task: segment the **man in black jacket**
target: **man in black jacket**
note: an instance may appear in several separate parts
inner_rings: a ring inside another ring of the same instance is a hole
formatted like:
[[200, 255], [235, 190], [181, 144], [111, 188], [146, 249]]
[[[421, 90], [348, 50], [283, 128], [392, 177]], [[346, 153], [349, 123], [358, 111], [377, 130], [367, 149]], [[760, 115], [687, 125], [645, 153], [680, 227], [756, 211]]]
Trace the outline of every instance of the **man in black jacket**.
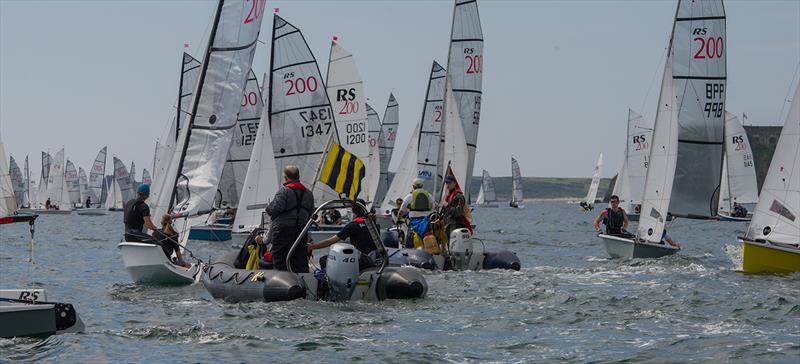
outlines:
[[307, 237], [304, 237], [292, 256], [288, 257], [291, 247], [310, 218], [314, 210], [314, 198], [312, 192], [305, 187], [300, 181], [300, 173], [298, 167], [293, 165], [287, 165], [284, 170], [284, 178], [285, 182], [265, 209], [271, 220], [269, 235], [272, 243], [272, 256], [275, 269], [280, 270], [288, 270], [288, 264], [291, 264], [292, 271], [298, 273], [309, 272], [307, 252]]

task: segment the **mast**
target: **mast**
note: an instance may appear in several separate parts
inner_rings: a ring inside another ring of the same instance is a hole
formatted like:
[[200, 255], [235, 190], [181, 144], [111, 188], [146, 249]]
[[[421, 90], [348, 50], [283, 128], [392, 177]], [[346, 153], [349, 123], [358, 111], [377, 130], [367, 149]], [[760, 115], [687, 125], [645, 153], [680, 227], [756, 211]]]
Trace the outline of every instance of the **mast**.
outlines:
[[[182, 144], [182, 150], [172, 191], [171, 196], [169, 200], [168, 211], [173, 211], [175, 199], [177, 185], [182, 173], [183, 166], [188, 146], [188, 142], [191, 135], [192, 127], [194, 123], [202, 91], [202, 87], [205, 80], [206, 73], [208, 66], [210, 54], [214, 43], [224, 0], [219, 0], [212, 27], [208, 44], [201, 67], [198, 83], [196, 89], [196, 93], [193, 97], [192, 111], [189, 116], [190, 118], [186, 126], [185, 138]], [[176, 132], [176, 137], [180, 134]], [[181, 78], [184, 77], [182, 73]], [[180, 107], [178, 111], [180, 114]]]

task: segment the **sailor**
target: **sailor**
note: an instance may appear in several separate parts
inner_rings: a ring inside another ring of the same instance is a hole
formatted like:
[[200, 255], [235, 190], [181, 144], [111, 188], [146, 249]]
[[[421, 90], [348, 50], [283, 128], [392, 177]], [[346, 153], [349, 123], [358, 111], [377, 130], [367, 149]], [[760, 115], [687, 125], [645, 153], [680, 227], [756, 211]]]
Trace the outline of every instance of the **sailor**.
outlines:
[[581, 208], [582, 207], [584, 211], [589, 211], [593, 210], [593, 206], [591, 205], [590, 205], [584, 201], [583, 201], [581, 202], [580, 203]]
[[[359, 269], [361, 270], [375, 266], [374, 260], [370, 254], [376, 250], [376, 245], [370, 234], [366, 224], [366, 219], [370, 218], [362, 208], [357, 208], [355, 205], [352, 210], [354, 219], [343, 227], [338, 233], [317, 243], [308, 244], [308, 251], [309, 255], [314, 250], [325, 248], [340, 241], [350, 240], [350, 242], [361, 254], [359, 258]], [[366, 207], [366, 202], [359, 198], [357, 202]]]
[[85, 208], [90, 208], [91, 206], [91, 197], [89, 196], [87, 196], [85, 203]]
[[740, 217], [742, 218], [747, 217], [747, 210], [742, 205], [737, 203], [738, 202], [734, 202], [733, 208], [733, 212], [732, 216], [735, 217]]
[[396, 223], [400, 217], [399, 212], [404, 200], [403, 198], [397, 198], [394, 203], [395, 204], [395, 208], [391, 209], [390, 212], [392, 218]]
[[[408, 217], [410, 230], [417, 235], [420, 241], [428, 231], [429, 220], [429, 216], [433, 210], [433, 199], [428, 191], [423, 188], [424, 183], [422, 179], [417, 178], [412, 181], [412, 191], [402, 200], [398, 214], [399, 217]], [[406, 246], [413, 246], [413, 238], [414, 234], [408, 234]]]
[[[192, 267], [191, 265], [183, 261], [179, 243], [179, 234], [174, 229], [172, 222], [172, 217], [168, 214], [164, 214], [160, 221], [162, 228], [154, 230], [152, 235], [154, 240], [161, 246], [166, 256], [172, 259], [174, 264], [188, 268]], [[175, 258], [171, 258], [174, 252]]]
[[679, 248], [680, 248], [680, 244], [674, 241], [671, 237], [667, 232], [666, 227], [663, 231], [661, 241], [662, 244], [668, 244], [674, 247]]
[[342, 222], [342, 216], [340, 212], [336, 209], [330, 209], [326, 210], [322, 213], [317, 221], [318, 224], [323, 225], [340, 225]]
[[447, 197], [442, 206], [443, 215], [446, 222], [446, 236], [449, 238], [451, 231], [459, 228], [466, 228], [473, 234], [468, 208], [466, 204], [466, 200], [463, 193], [458, 185], [454, 176], [448, 174], [444, 180], [447, 190]]
[[150, 186], [146, 184], [142, 184], [137, 189], [137, 194], [136, 198], [129, 200], [124, 206], [124, 218], [126, 241], [151, 241], [152, 237], [144, 232], [145, 227], [154, 231], [158, 229], [152, 222], [150, 216], [150, 211], [149, 206], [145, 202], [149, 196], [150, 190]]
[[[291, 264], [292, 271], [298, 273], [305, 273], [309, 272], [307, 252], [307, 236], [302, 237], [300, 244], [292, 257], [288, 257], [290, 249], [299, 236], [304, 226], [309, 220], [314, 210], [314, 200], [313, 193], [300, 182], [300, 172], [298, 167], [294, 165], [287, 165], [284, 169], [284, 184], [277, 192], [266, 208], [266, 212], [271, 217], [270, 232], [274, 268], [278, 270], [288, 270], [288, 264]], [[260, 243], [264, 241], [262, 236], [255, 240]]]
[[603, 210], [594, 221], [594, 226], [596, 231], [601, 232], [600, 223], [602, 222], [606, 227], [606, 234], [613, 235], [621, 235], [625, 236], [630, 235], [626, 230], [629, 224], [629, 220], [625, 210], [618, 206], [620, 201], [618, 195], [612, 195], [610, 199], [611, 207]]
[[51, 209], [51, 207], [52, 207], [50, 198], [48, 197], [45, 203], [45, 209]]

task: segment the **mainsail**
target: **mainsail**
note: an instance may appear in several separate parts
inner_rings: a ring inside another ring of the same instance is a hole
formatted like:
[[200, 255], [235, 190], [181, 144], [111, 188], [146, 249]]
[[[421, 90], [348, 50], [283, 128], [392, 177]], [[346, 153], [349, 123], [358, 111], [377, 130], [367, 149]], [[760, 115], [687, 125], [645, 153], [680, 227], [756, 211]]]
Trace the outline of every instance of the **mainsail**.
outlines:
[[613, 194], [619, 196], [621, 207], [629, 213], [634, 212], [637, 205], [641, 204], [647, 170], [648, 161], [653, 130], [646, 125], [642, 116], [629, 108], [628, 113], [627, 135], [625, 155], [622, 168], [619, 174], [613, 190]]
[[[366, 172], [373, 168], [369, 163], [370, 150], [368, 140], [368, 121], [364, 85], [352, 55], [337, 43], [333, 41], [331, 45], [326, 84], [330, 102], [334, 112], [334, 118], [338, 135], [338, 141], [342, 147], [360, 159], [364, 164]], [[367, 201], [372, 201], [372, 196], [367, 195], [374, 189], [368, 184], [372, 181], [364, 180], [363, 194], [359, 196]], [[324, 184], [315, 184], [315, 196], [318, 202], [322, 200], [316, 194], [321, 186], [327, 193], [327, 189]]]
[[663, 75], [657, 110], [637, 236], [652, 243], [660, 243], [668, 213], [686, 217], [704, 217], [716, 213], [714, 193], [718, 186], [721, 176], [726, 67], [725, 60], [725, 14], [722, 0], [712, 0], [700, 2], [681, 0], [678, 4]]
[[145, 184], [151, 185], [152, 183], [152, 178], [149, 171], [147, 169], [143, 169], [142, 174], [142, 183]]
[[396, 207], [395, 200], [399, 198], [402, 199], [412, 190], [412, 183], [417, 175], [417, 149], [420, 127], [419, 123], [413, 132], [411, 139], [404, 152], [397, 170], [380, 207], [381, 213], [388, 215], [392, 209]]
[[98, 153], [93, 163], [92, 168], [89, 174], [88, 189], [89, 196], [94, 204], [100, 204], [101, 202], [106, 168], [107, 154], [107, 148], [105, 145]]
[[[85, 202], [87, 197], [89, 197], [88, 186], [88, 179], [86, 173], [80, 166], [78, 169], [79, 180], [80, 198], [78, 201], [78, 204], [81, 205]], [[96, 202], [97, 200], [92, 199], [93, 202]]]
[[366, 185], [370, 190], [368, 194], [372, 199], [371, 201], [376, 205], [377, 191], [380, 184], [381, 171], [383, 167], [380, 162], [380, 154], [379, 141], [381, 137], [381, 125], [378, 113], [368, 104], [366, 103], [368, 123], [368, 136], [370, 152], [368, 165], [372, 166], [366, 173]]
[[65, 205], [69, 204], [68, 196], [65, 192], [64, 183], [64, 148], [61, 148], [56, 154], [55, 158], [51, 161], [47, 184], [47, 191], [44, 197], [46, 201], [49, 198], [52, 205], [58, 206], [60, 208], [69, 208]]
[[440, 134], [442, 130], [442, 121], [444, 117], [444, 111], [443, 107], [446, 72], [435, 60], [432, 66], [420, 123], [417, 162], [417, 177], [423, 180], [423, 187], [428, 191], [436, 191], [441, 185], [441, 177], [443, 173], [443, 166], [439, 164], [440, 159]]
[[[317, 63], [300, 30], [276, 14], [274, 16], [269, 84], [268, 108], [274, 156], [278, 171], [282, 171], [287, 165], [296, 165], [300, 170], [300, 181], [308, 187], [314, 185], [316, 172], [319, 167], [329, 139], [336, 138], [337, 132], [330, 104]], [[282, 183], [281, 173], [276, 176], [276, 183]]]
[[496, 195], [494, 182], [488, 171], [484, 170], [483, 169], [482, 174], [481, 193], [482, 191], [483, 202], [479, 197], [476, 201], [476, 203], [488, 203], [496, 201]]
[[129, 172], [130, 180], [134, 189], [135, 189], [138, 187], [138, 183], [137, 183], [135, 178], [136, 176], [136, 170], [135, 163], [133, 160], [131, 163], [131, 167]]
[[260, 88], [255, 74], [251, 69], [247, 80], [238, 115], [236, 127], [234, 127], [232, 140], [219, 183], [220, 199], [217, 203], [231, 207], [238, 205], [256, 137], [263, 108], [263, 101]]
[[378, 188], [376, 194], [375, 200], [379, 203], [384, 200], [389, 186], [389, 175], [388, 170], [391, 163], [396, 138], [399, 127], [399, 105], [394, 95], [390, 93], [386, 108], [384, 114], [381, 126], [381, 133], [379, 142], [380, 156], [380, 179]]
[[[116, 157], [113, 157], [114, 167], [114, 181], [116, 185], [115, 188], [119, 188], [121, 203], [123, 204], [131, 199], [135, 197], [134, 189], [127, 169], [122, 161]], [[161, 216], [159, 215], [152, 215], [155, 216]]]
[[760, 196], [747, 232], [747, 237], [753, 239], [763, 239], [775, 242], [794, 244], [800, 243], [800, 82], [798, 82], [790, 108], [765, 179], [762, 186]]
[[14, 193], [17, 206], [24, 206], [25, 194], [25, 185], [24, 178], [20, 169], [13, 157], [14, 156], [10, 156], [10, 159], [8, 172], [10, 176], [12, 187]]
[[47, 199], [47, 187], [52, 159], [49, 153], [44, 152], [43, 151], [41, 155], [42, 159], [42, 167], [40, 175], [40, 180], [38, 186], [37, 198], [36, 202], [37, 202], [39, 208], [44, 208], [45, 203]]
[[601, 152], [596, 165], [594, 169], [588, 193], [584, 200], [587, 205], [593, 205], [596, 199], [600, 181], [602, 170], [603, 160], [603, 156]]
[[[472, 177], [480, 117], [483, 67], [483, 37], [478, 9], [477, 0], [456, 0], [454, 10], [447, 70], [448, 87], [452, 88], [459, 112], [460, 120], [467, 145], [468, 157], [465, 171], [461, 172], [454, 170], [456, 174], [461, 173], [465, 176]], [[470, 184], [468, 180], [458, 180], [463, 182], [464, 193], [469, 201], [470, 189]]]
[[746, 133], [738, 118], [733, 114], [726, 112], [725, 133], [725, 153], [723, 161], [722, 177], [720, 184], [720, 194], [719, 208], [720, 212], [730, 213], [733, 208], [733, 203], [746, 204], [753, 204], [758, 202], [758, 196], [756, 175], [753, 156]]
[[[262, 5], [253, 7], [243, 1], [220, 1], [216, 11], [209, 40], [197, 85], [192, 100], [188, 119], [181, 129], [176, 147], [157, 192], [156, 216], [170, 210], [182, 217], [199, 216], [212, 211], [219, 181], [237, 122], [236, 117], [244, 92], [245, 85], [254, 55], [264, 9], [262, 0], [255, 3]], [[183, 237], [188, 237], [188, 231]]]
[[692, 218], [710, 218], [716, 215], [718, 199], [717, 192], [721, 178], [722, 164], [724, 149], [724, 107], [726, 92], [726, 54], [727, 46], [725, 12], [722, 0], [691, 1], [681, 0], [678, 6], [669, 50], [674, 91], [677, 98], [674, 105], [678, 107], [679, 138], [677, 162], [669, 211], [673, 215]]
[[448, 85], [445, 91], [444, 116], [444, 123], [442, 126], [442, 134], [444, 134], [444, 140], [442, 144], [440, 163], [446, 172], [448, 166], [453, 172], [453, 174], [459, 184], [465, 188], [470, 184], [468, 178], [469, 150], [464, 131], [460, 116], [460, 111], [455, 101], [455, 94]]
[[74, 164], [69, 160], [66, 161], [65, 173], [64, 180], [65, 178], [66, 189], [68, 193], [70, 209], [75, 203], [80, 203], [81, 199], [80, 188], [80, 182], [78, 172]]
[[513, 156], [511, 159], [512, 183], [512, 196], [511, 200], [512, 204], [517, 204], [522, 203], [523, 199], [522, 179], [521, 172], [518, 162]]
[[114, 209], [121, 210], [123, 207], [125, 201], [124, 201], [121, 190], [115, 178], [110, 178], [111, 184], [107, 188], [107, 197], [105, 203], [105, 207], [108, 209]]
[[6, 165], [6, 157], [2, 139], [0, 139], [0, 217], [3, 217], [11, 215], [16, 212], [17, 208], [16, 200], [8, 168]]

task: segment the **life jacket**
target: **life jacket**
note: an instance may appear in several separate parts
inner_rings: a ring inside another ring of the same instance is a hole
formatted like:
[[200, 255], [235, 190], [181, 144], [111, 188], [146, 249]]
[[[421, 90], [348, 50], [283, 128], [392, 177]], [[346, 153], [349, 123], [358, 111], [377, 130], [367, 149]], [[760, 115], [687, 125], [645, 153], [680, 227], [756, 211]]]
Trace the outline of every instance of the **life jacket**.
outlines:
[[430, 211], [433, 207], [433, 203], [427, 191], [422, 188], [418, 188], [414, 190], [413, 189], [409, 208], [410, 211]]
[[606, 226], [607, 232], [619, 232], [622, 230], [624, 223], [624, 219], [623, 210], [621, 209], [615, 212], [610, 208], [606, 208], [606, 217], [604, 222]]
[[307, 188], [300, 182], [296, 181], [294, 182], [290, 182], [284, 183], [284, 186], [290, 189], [293, 193], [295, 197], [296, 202], [296, 206], [294, 208], [296, 215], [296, 221], [295, 223], [297, 227], [303, 227], [301, 223], [299, 214], [301, 209], [305, 210], [311, 217], [312, 213], [307, 207], [302, 206], [303, 198], [307, 190]]

